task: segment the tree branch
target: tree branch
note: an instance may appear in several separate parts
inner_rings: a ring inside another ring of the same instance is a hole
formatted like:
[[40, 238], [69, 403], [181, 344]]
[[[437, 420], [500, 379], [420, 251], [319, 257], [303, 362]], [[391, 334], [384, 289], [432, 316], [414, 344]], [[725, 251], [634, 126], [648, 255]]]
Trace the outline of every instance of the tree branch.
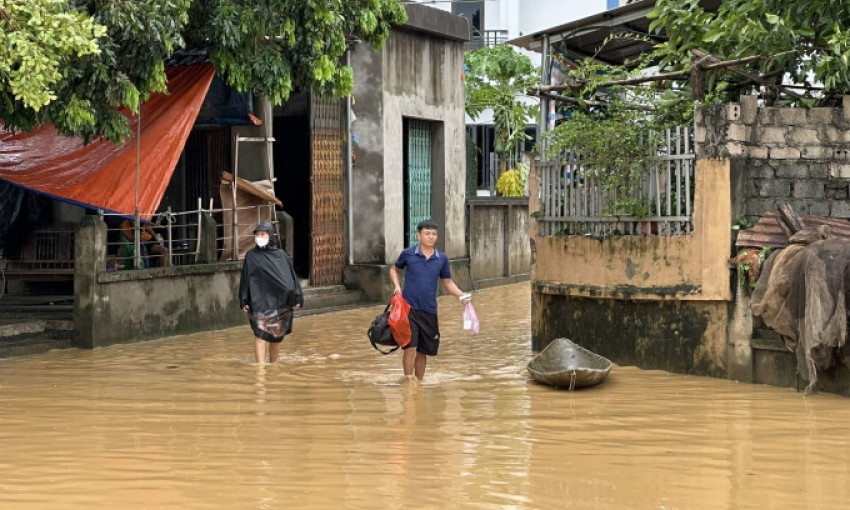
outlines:
[[771, 82], [756, 74], [744, 70], [727, 61], [725, 62], [718, 59], [699, 50], [695, 49], [691, 50], [692, 54], [698, 57], [707, 59], [713, 63], [716, 64], [724, 63], [726, 68], [730, 71], [743, 76], [761, 85], [777, 90], [797, 99], [804, 99], [804, 97], [789, 89], [781, 85]]

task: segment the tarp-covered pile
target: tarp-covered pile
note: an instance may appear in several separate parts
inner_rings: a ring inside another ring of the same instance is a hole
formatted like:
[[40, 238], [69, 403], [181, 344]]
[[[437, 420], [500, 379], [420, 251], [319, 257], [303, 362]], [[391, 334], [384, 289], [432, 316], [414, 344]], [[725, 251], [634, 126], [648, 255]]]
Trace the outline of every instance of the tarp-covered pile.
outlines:
[[828, 225], [803, 228], [790, 237], [788, 246], [771, 254], [765, 263], [751, 299], [751, 309], [754, 315], [761, 316], [765, 324], [782, 335], [787, 348], [796, 353], [799, 374], [808, 380], [807, 392], [813, 391], [817, 380], [817, 372], [829, 369], [843, 356], [842, 350], [846, 343], [848, 310], [847, 293], [850, 288], [850, 241], [834, 236]]
[[[118, 145], [99, 139], [86, 146], [77, 138], [61, 136], [51, 125], [42, 126], [31, 133], [13, 133], [3, 130], [0, 121], [0, 180], [54, 198], [93, 209], [99, 209], [132, 216], [137, 205], [147, 219], [158, 207], [205, 97], [215, 72], [211, 64], [166, 68], [168, 94], [154, 94], [141, 105], [141, 142], [137, 145], [137, 124], [140, 117], [127, 114], [133, 134], [127, 141]], [[137, 167], [140, 187], [136, 204]]]

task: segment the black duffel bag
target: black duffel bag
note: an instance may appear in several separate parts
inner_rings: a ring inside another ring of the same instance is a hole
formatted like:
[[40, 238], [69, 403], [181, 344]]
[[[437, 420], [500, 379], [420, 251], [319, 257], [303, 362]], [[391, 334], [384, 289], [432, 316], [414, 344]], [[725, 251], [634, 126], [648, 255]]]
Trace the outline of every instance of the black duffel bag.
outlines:
[[[388, 319], [390, 314], [390, 304], [388, 304], [383, 312], [377, 315], [367, 331], [367, 335], [373, 347], [380, 352], [385, 355], [399, 349], [399, 346], [392, 335], [392, 333], [388, 323]], [[387, 351], [382, 350], [378, 345], [389, 346], [395, 346]]]

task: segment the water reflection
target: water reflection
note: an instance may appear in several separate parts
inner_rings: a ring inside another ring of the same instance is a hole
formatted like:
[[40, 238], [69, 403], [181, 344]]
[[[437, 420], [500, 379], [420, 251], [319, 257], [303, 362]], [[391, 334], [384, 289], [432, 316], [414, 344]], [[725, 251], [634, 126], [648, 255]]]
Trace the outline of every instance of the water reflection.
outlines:
[[530, 382], [523, 369], [530, 356], [528, 284], [483, 290], [474, 300], [483, 331], [475, 337], [461, 330], [461, 306], [452, 298], [440, 298], [443, 345], [421, 383], [403, 379], [399, 353], [383, 357], [370, 347], [364, 333], [379, 307], [298, 318], [294, 334], [285, 340], [279, 364], [254, 365], [249, 327], [88, 351], [68, 350], [0, 361], [0, 509], [159, 508], [163, 509], [284, 508], [660, 509], [843, 508], [850, 495], [845, 429], [850, 417], [846, 398], [821, 394], [807, 399], [790, 390], [616, 366], [602, 385], [571, 393]]

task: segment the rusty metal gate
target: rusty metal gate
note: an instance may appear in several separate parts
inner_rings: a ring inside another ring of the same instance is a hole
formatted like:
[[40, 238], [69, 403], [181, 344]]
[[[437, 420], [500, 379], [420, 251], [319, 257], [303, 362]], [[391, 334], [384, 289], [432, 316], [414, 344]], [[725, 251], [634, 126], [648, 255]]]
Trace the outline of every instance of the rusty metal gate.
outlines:
[[312, 189], [310, 281], [311, 286], [341, 285], [345, 259], [345, 244], [344, 163], [344, 147], [342, 135], [342, 110], [340, 101], [321, 98], [311, 93], [310, 106], [311, 144], [311, 185]]

